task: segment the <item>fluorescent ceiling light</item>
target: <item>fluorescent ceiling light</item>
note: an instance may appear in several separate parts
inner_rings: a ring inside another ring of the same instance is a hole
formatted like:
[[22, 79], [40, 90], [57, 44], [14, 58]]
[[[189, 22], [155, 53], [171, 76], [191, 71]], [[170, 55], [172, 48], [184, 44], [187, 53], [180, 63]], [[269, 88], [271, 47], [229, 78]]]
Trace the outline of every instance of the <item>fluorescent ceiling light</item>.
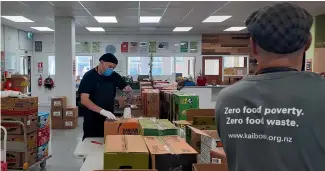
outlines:
[[176, 28], [172, 31], [176, 32], [180, 32], [185, 31], [183, 32], [189, 31], [194, 27], [174, 27]]
[[104, 32], [105, 30], [101, 27], [86, 27], [87, 30], [94, 32]]
[[23, 16], [1, 16], [4, 18], [10, 20], [14, 22], [35, 22]]
[[222, 22], [232, 17], [230, 16], [210, 16], [203, 21], [201, 22], [205, 23], [220, 22]]
[[100, 23], [118, 23], [116, 17], [114, 16], [94, 16], [95, 19]]
[[54, 31], [54, 30], [48, 27], [30, 27], [33, 29], [40, 31]]
[[225, 31], [240, 31], [246, 28], [247, 27], [230, 27], [224, 30]]
[[140, 16], [140, 23], [159, 23], [160, 22], [161, 16]]

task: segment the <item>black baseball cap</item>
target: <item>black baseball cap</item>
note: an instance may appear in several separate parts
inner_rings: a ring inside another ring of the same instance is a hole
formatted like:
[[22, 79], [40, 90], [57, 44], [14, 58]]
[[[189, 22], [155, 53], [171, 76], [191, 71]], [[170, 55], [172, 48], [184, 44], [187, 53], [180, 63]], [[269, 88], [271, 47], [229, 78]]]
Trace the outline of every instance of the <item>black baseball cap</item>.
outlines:
[[109, 62], [113, 63], [117, 65], [118, 64], [118, 60], [115, 55], [114, 55], [111, 53], [107, 53], [103, 55], [99, 58], [99, 61]]

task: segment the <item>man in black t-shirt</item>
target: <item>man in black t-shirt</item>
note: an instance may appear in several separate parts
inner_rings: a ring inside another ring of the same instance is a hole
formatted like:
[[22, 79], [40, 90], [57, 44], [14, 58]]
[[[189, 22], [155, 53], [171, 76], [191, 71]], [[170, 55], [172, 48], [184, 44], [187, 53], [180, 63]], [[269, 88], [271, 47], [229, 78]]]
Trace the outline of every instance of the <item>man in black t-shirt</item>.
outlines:
[[122, 90], [129, 93], [133, 91], [132, 90], [118, 73], [114, 72], [114, 68], [117, 66], [118, 62], [117, 58], [111, 53], [106, 53], [99, 58], [100, 64], [96, 67], [85, 73], [80, 83], [78, 92], [81, 97], [81, 104], [83, 105], [79, 111], [84, 115], [84, 121], [83, 128], [84, 134], [83, 139], [90, 137], [104, 137], [104, 122], [106, 118], [110, 120], [115, 120], [116, 118], [114, 114], [114, 101], [116, 94], [116, 89], [117, 87]]

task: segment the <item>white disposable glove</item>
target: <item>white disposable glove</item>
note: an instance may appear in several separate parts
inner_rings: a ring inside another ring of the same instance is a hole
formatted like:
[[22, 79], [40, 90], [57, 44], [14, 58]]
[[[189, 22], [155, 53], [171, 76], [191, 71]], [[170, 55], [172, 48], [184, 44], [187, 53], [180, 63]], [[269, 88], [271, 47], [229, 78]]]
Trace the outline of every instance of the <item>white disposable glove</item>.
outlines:
[[116, 118], [114, 114], [109, 111], [102, 109], [100, 112], [100, 114], [106, 117], [110, 120], [116, 120]]

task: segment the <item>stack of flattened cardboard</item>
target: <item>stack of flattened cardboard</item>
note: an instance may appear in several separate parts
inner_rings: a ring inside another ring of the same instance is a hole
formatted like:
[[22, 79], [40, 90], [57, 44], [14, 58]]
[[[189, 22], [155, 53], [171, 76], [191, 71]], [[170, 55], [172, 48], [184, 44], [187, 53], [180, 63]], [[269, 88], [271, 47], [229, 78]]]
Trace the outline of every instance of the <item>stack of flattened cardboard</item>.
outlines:
[[189, 171], [192, 169], [192, 164], [196, 163], [197, 159], [197, 152], [184, 141], [181, 137], [177, 136], [164, 136], [158, 137], [148, 136], [144, 138], [145, 142], [149, 150], [151, 157], [151, 167], [160, 171], [180, 170]]
[[[10, 123], [10, 121], [18, 121], [24, 124], [26, 129], [27, 139], [27, 152], [28, 160], [29, 164], [34, 164], [36, 161], [37, 136], [38, 124], [37, 112], [38, 112], [38, 97], [17, 98], [7, 97], [5, 98], [1, 98], [1, 125], [5, 127], [8, 133], [7, 141], [7, 163], [9, 169], [22, 169], [25, 159], [24, 147], [25, 147], [24, 140], [24, 130], [21, 124], [14, 123]], [[3, 139], [4, 135], [0, 137]]]
[[139, 119], [140, 129], [140, 134], [144, 136], [159, 136], [174, 135], [178, 135], [178, 130], [176, 126], [166, 119]]
[[138, 135], [107, 135], [105, 140], [104, 161], [104, 169], [149, 169], [149, 153], [145, 143], [142, 136]]

